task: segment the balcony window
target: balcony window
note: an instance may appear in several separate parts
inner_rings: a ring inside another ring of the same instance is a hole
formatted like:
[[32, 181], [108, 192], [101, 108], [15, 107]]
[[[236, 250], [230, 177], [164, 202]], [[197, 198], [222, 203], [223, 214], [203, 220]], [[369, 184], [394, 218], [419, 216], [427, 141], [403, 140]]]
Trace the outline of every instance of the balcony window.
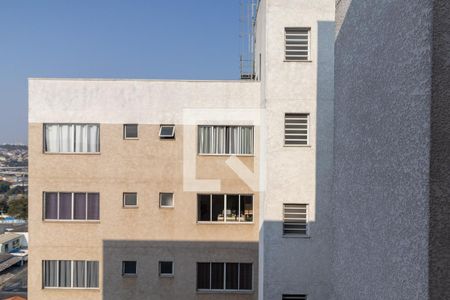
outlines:
[[198, 196], [198, 215], [197, 220], [200, 222], [227, 222], [231, 223], [242, 222], [253, 222], [253, 195], [248, 195], [230, 194], [225, 195], [215, 194], [202, 194]]
[[44, 213], [43, 220], [75, 220], [79, 221], [88, 220], [99, 220], [99, 193], [74, 192], [76, 193], [68, 192], [44, 192]]

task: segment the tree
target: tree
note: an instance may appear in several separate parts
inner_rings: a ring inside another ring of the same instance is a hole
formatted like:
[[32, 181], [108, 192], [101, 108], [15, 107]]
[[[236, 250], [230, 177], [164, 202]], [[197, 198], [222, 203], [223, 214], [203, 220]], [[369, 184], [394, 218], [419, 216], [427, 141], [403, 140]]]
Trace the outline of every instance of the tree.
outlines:
[[2, 213], [6, 213], [8, 210], [8, 196], [4, 195], [0, 195], [0, 212]]
[[23, 196], [18, 199], [16, 199], [9, 201], [8, 206], [9, 204], [8, 214], [13, 217], [20, 219], [27, 220], [28, 216], [28, 200], [26, 196]]

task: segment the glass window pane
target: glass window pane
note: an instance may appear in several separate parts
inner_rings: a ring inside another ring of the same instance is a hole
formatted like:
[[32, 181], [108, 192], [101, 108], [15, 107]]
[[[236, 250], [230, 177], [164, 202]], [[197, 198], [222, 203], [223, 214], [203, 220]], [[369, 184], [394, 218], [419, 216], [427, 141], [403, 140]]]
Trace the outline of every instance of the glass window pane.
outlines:
[[59, 262], [59, 272], [58, 277], [59, 287], [71, 287], [71, 273], [72, 275], [71, 266], [71, 261], [69, 260], [62, 260], [60, 261]]
[[100, 215], [99, 208], [99, 193], [90, 193], [88, 194], [87, 211], [87, 219], [90, 220], [99, 220], [99, 213]]
[[45, 193], [45, 214], [44, 218], [47, 219], [57, 219], [57, 206], [58, 208], [57, 200], [57, 193]]
[[175, 126], [169, 125], [162, 125], [160, 128], [160, 137], [174, 137], [175, 130]]
[[173, 198], [173, 194], [171, 193], [160, 193], [160, 206], [163, 207], [173, 207], [174, 205]]
[[212, 195], [212, 221], [224, 221], [224, 195]]
[[211, 210], [210, 199], [210, 195], [198, 195], [198, 221], [211, 221]]
[[124, 193], [124, 206], [136, 206], [137, 204], [137, 193]]
[[227, 195], [227, 199], [226, 203], [227, 207], [226, 212], [226, 220], [229, 221], [234, 222], [239, 221], [239, 195]]
[[59, 148], [60, 152], [65, 153], [74, 152], [75, 148], [74, 149], [75, 144], [74, 141], [75, 136], [74, 125], [67, 124], [58, 125], [60, 126], [59, 135], [60, 133], [59, 140], [60, 143]]
[[240, 207], [241, 213], [241, 221], [246, 222], [252, 222], [253, 220], [253, 196], [251, 195], [241, 195], [241, 203]]
[[87, 261], [87, 279], [86, 286], [91, 288], [95, 288], [99, 287], [99, 262], [97, 261]]
[[210, 289], [210, 263], [197, 263], [197, 289]]
[[251, 290], [252, 288], [252, 264], [250, 263], [242, 263], [238, 265], [240, 269], [239, 271], [240, 275], [239, 278], [239, 289], [242, 290]]
[[84, 193], [75, 193], [74, 196], [74, 219], [79, 220], [85, 220], [86, 218], [86, 194]]
[[85, 271], [86, 273], [85, 266], [85, 261], [83, 261], [75, 260], [73, 263], [73, 269], [74, 267], [73, 274], [74, 278], [73, 279], [73, 287], [84, 287], [86, 286], [85, 281]]
[[224, 289], [224, 263], [212, 263], [211, 266], [211, 289]]
[[44, 260], [43, 263], [43, 274], [44, 280], [43, 278], [44, 287], [57, 287], [58, 280], [57, 273], [57, 262], [59, 261], [53, 260]]
[[59, 219], [72, 219], [72, 193], [59, 193]]
[[127, 138], [137, 138], [138, 136], [138, 125], [136, 124], [128, 124], [124, 125], [124, 137]]
[[122, 264], [123, 275], [132, 275], [136, 274], [137, 269], [137, 265], [136, 261], [123, 261]]
[[159, 262], [160, 275], [173, 275], [173, 262], [169, 261], [163, 261]]
[[59, 152], [59, 125], [55, 124], [46, 124], [45, 127], [45, 143], [44, 148], [46, 152]]
[[239, 264], [237, 263], [226, 263], [226, 289], [237, 290], [238, 288], [239, 280], [238, 276], [239, 268]]

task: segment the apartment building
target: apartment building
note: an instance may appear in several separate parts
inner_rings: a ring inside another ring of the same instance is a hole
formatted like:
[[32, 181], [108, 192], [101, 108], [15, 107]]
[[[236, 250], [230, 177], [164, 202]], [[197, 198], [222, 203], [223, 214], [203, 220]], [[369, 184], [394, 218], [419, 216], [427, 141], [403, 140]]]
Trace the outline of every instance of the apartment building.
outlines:
[[29, 80], [29, 194], [30, 224], [29, 299], [329, 299], [332, 292], [329, 275], [331, 256], [330, 202], [333, 134], [333, 79], [334, 1], [268, 0], [259, 3], [255, 28], [255, 80], [219, 81], [76, 79], [51, 79], [37, 78]]

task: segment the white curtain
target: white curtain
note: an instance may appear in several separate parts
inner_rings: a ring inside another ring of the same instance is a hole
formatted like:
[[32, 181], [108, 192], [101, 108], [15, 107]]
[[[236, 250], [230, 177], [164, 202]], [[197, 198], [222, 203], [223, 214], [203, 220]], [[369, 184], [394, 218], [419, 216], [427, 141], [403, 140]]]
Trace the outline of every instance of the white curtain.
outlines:
[[88, 152], [87, 150], [88, 140], [88, 126], [84, 125], [75, 125], [75, 152]]
[[62, 125], [58, 125], [60, 126], [59, 131], [59, 152], [67, 153], [70, 152], [74, 152], [74, 125], [66, 124]]
[[100, 150], [99, 143], [100, 137], [99, 126], [97, 125], [86, 125], [87, 129], [87, 152], [99, 152]]
[[49, 125], [45, 125], [45, 151], [48, 152], [59, 152], [59, 125], [55, 124], [50, 125], [49, 123]]
[[76, 152], [80, 153], [91, 152], [99, 152], [100, 148], [99, 141], [100, 138], [99, 125], [87, 124], [45, 124], [45, 152], [58, 152], [67, 153]]
[[239, 153], [242, 154], [252, 154], [253, 152], [253, 127], [240, 127], [240, 149]]
[[212, 148], [213, 136], [213, 130], [212, 126], [200, 126], [199, 129], [199, 153], [204, 154], [213, 153]]

